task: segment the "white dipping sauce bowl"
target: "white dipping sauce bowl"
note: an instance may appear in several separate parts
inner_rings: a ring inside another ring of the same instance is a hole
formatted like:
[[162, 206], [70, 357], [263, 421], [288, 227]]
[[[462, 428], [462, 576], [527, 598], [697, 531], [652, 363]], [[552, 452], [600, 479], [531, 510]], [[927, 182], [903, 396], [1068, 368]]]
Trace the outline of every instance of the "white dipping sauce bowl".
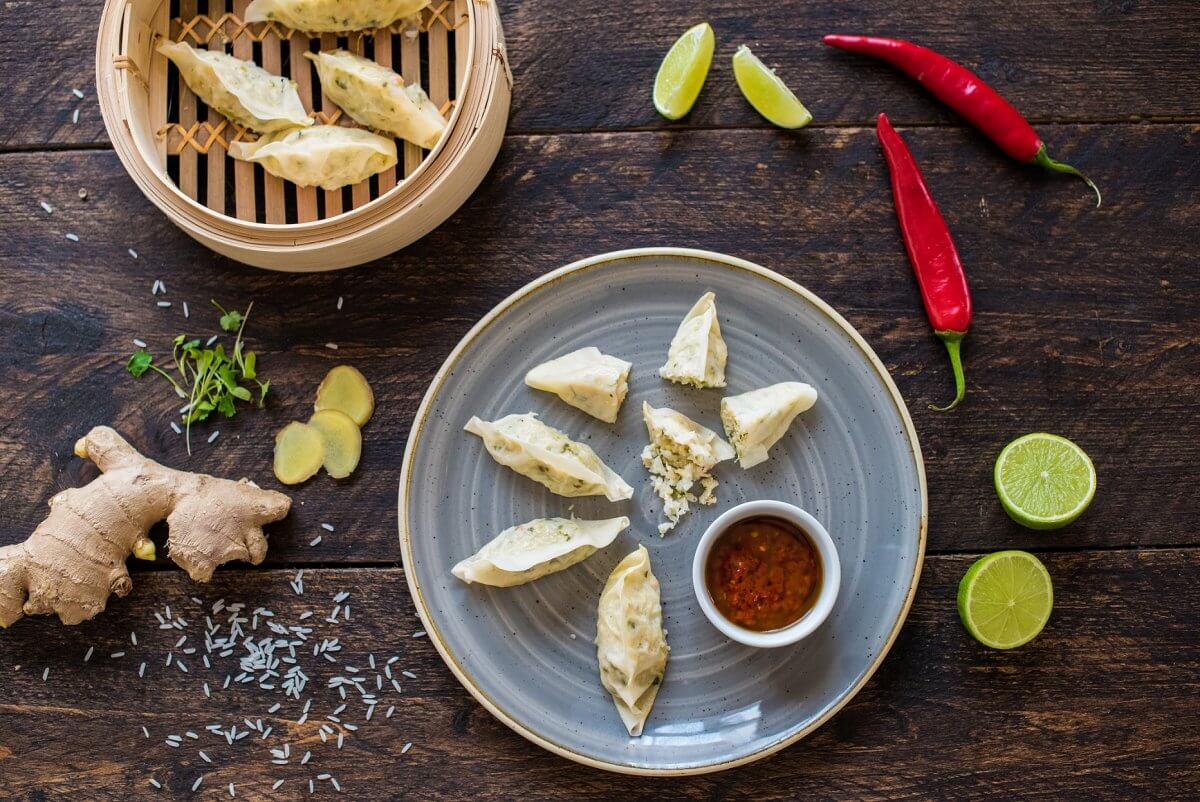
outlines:
[[[718, 517], [701, 537], [694, 556], [692, 575], [694, 593], [706, 617], [720, 631], [732, 640], [752, 647], [773, 648], [795, 644], [814, 632], [826, 619], [834, 606], [840, 587], [840, 563], [835, 545], [827, 531], [813, 516], [794, 505], [779, 501], [761, 500], [746, 502], [730, 509]], [[812, 607], [797, 621], [780, 629], [762, 632], [747, 629], [730, 621], [717, 608], [709, 592], [705, 579], [706, 564], [714, 544], [721, 535], [738, 522], [760, 516], [775, 517], [792, 523], [808, 535], [820, 558], [822, 570], [822, 581], [818, 596]]]

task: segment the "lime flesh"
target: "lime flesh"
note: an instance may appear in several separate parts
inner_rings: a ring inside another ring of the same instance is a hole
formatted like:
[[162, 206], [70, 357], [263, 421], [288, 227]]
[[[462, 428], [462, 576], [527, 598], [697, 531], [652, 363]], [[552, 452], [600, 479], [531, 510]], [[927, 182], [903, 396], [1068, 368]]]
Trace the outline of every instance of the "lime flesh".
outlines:
[[1001, 451], [994, 468], [994, 483], [1002, 505], [1011, 518], [1021, 525], [1038, 530], [1055, 529], [1069, 524], [1082, 514], [1094, 497], [1097, 482], [1094, 466], [1085, 452], [1070, 440], [1048, 433], [1032, 433], [1012, 441]]
[[1029, 642], [1041, 632], [1050, 617], [1053, 605], [1053, 588], [1049, 574], [1042, 563], [1032, 554], [1016, 550], [997, 552], [979, 559], [968, 570], [959, 584], [957, 604], [961, 619], [968, 632], [981, 643], [994, 649], [1011, 649]]
[[776, 126], [787, 129], [802, 128], [811, 122], [812, 116], [796, 96], [777, 75], [755, 56], [746, 45], [742, 45], [733, 56], [733, 69], [735, 78], [742, 93], [747, 100], [763, 117]]
[[655, 108], [661, 115], [670, 120], [677, 120], [686, 115], [693, 107], [704, 85], [710, 68], [715, 47], [715, 37], [712, 27], [706, 22], [694, 26], [677, 39], [661, 63], [654, 83], [653, 100]]

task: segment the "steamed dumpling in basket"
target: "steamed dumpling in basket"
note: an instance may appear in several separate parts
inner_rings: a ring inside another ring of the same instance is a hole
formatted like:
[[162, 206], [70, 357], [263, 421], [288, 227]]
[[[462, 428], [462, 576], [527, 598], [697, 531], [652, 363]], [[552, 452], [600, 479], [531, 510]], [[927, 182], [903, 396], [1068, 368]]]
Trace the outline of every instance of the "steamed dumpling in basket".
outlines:
[[239, 125], [259, 133], [267, 134], [313, 124], [302, 104], [293, 81], [266, 71], [252, 62], [238, 59], [221, 52], [197, 49], [184, 42], [162, 42], [157, 49], [175, 64], [190, 90], [206, 104]]
[[324, 93], [349, 116], [362, 125], [388, 133], [426, 149], [433, 149], [446, 127], [446, 122], [438, 109], [419, 85], [414, 84], [406, 86], [402, 77], [386, 67], [342, 49], [317, 54], [307, 53], [303, 54], [316, 65]]
[[374, 29], [388, 26], [398, 20], [415, 14], [430, 4], [431, 0], [253, 0], [248, 7], [244, 16], [245, 22], [259, 22], [276, 21], [292, 29], [307, 32], [335, 32]]
[[255, 142], [235, 142], [230, 144], [229, 153], [233, 158], [261, 164], [267, 172], [301, 186], [317, 186], [327, 190], [335, 190], [348, 185], [353, 185], [397, 164], [398, 156], [395, 141], [360, 129], [328, 125], [319, 125], [264, 136]]

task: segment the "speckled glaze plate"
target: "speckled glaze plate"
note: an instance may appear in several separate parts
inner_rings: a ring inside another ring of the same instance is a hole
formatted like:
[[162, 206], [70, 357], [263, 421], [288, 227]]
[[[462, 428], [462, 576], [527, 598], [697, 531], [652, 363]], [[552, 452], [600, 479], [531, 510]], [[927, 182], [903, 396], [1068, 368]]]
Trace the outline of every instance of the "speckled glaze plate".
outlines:
[[[919, 445], [904, 403], [882, 364], [854, 329], [826, 304], [794, 282], [758, 266], [720, 254], [678, 249], [641, 249], [596, 256], [554, 271], [505, 299], [466, 335], [438, 372], [417, 414], [404, 459], [399, 496], [400, 539], [410, 592], [431, 639], [458, 680], [491, 712], [522, 736], [566, 758], [613, 771], [661, 775], [698, 773], [729, 768], [771, 754], [813, 731], [851, 699], [878, 667], [902, 625], [917, 585], [925, 541], [927, 494]], [[695, 601], [689, 574], [697, 539], [720, 512], [748, 499], [779, 499], [797, 504], [819, 518], [835, 540], [844, 573], [839, 597], [827, 623], [795, 647], [759, 651], [727, 640], [706, 620]], [[771, 460], [746, 472], [731, 462], [718, 466], [718, 504], [692, 511], [665, 539], [656, 534], [662, 511], [638, 456], [646, 442], [641, 402], [672, 407], [719, 432], [719, 398], [786, 380], [801, 380], [816, 386], [820, 398], [773, 449]], [[599, 680], [594, 642], [598, 596], [612, 567], [639, 543], [646, 545], [660, 583], [670, 654], [664, 683], [641, 737], [629, 737]], [[632, 500], [612, 504], [600, 497], [565, 499], [493, 462], [478, 438], [461, 430], [472, 414], [489, 420], [530, 411], [593, 449], [636, 489]], [[464, 584], [450, 575], [450, 568], [513, 523], [569, 514], [583, 518], [629, 517], [633, 524], [611, 545], [580, 565], [520, 587], [498, 588]], [[607, 425], [523, 383], [523, 375], [534, 365], [586, 345], [633, 362], [630, 391], [616, 424]], [[714, 290], [728, 353], [727, 390], [693, 390], [665, 382], [656, 375], [676, 327], [698, 296]]]

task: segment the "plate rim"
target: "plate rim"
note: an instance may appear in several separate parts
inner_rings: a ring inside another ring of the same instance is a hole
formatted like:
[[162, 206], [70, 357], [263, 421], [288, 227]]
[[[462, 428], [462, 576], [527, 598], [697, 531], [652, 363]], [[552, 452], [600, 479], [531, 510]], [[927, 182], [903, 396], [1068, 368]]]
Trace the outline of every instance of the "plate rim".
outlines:
[[[887, 368], [855, 327], [813, 292], [784, 275], [744, 259], [702, 249], [674, 247], [641, 247], [608, 252], [570, 262], [528, 282], [495, 305], [463, 336], [439, 368], [424, 395], [410, 427], [399, 480], [397, 514], [402, 563], [411, 599], [430, 641], [460, 684], [491, 714], [516, 733], [552, 753], [589, 767], [635, 776], [691, 776], [722, 771], [763, 759], [803, 739], [826, 723], [859, 693], [886, 658], [905, 622], [915, 596], [923, 566], [928, 524], [928, 501], [925, 468], [920, 444], [909, 411]], [[407, 512], [412, 463], [435, 396], [468, 347], [497, 319], [521, 300], [568, 275], [615, 262], [649, 257], [681, 257], [708, 261], [729, 268], [746, 271], [772, 281], [808, 301], [846, 333], [882, 379], [892, 401], [900, 416], [917, 472], [920, 494], [917, 552], [912, 576], [902, 605], [885, 642], [855, 684], [826, 711], [804, 728], [746, 755], [729, 760], [677, 768], [655, 768], [600, 760], [549, 740], [513, 719], [470, 679], [442, 637], [436, 622], [430, 615], [414, 571]]]

